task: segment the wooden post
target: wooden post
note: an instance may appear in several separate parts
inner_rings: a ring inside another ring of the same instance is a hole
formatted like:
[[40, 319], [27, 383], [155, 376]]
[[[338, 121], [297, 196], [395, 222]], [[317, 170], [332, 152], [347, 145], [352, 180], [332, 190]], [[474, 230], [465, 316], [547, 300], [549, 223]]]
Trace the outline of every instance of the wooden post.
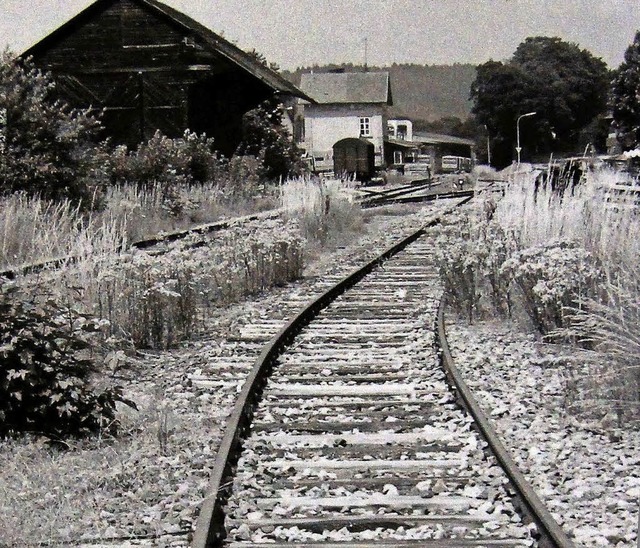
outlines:
[[139, 103], [138, 101], [140, 112], [139, 111], [140, 134], [140, 141], [142, 144], [145, 140], [145, 132], [146, 128], [145, 115], [145, 109], [144, 86], [144, 75], [142, 71], [138, 71], [139, 85]]
[[7, 115], [7, 111], [5, 108], [1, 108], [0, 111], [0, 153], [4, 153], [6, 145], [6, 137]]

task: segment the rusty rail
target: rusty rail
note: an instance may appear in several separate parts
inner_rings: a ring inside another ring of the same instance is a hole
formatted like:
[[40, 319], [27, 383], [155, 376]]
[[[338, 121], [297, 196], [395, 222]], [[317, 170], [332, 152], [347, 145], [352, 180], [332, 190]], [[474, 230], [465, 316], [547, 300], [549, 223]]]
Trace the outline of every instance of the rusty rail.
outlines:
[[[405, 248], [424, 234], [427, 228], [439, 224], [441, 218], [437, 217], [426, 225], [402, 240], [337, 283], [307, 305], [269, 342], [256, 361], [245, 383], [226, 426], [226, 430], [216, 457], [207, 493], [202, 506], [192, 544], [192, 548], [217, 548], [221, 546], [225, 536], [224, 523], [224, 506], [231, 492], [233, 474], [242, 450], [242, 440], [250, 428], [254, 412], [259, 401], [268, 377], [278, 356], [300, 331], [304, 327], [325, 307], [382, 263]], [[448, 211], [469, 201], [472, 197], [466, 197]]]
[[574, 548], [574, 544], [557, 523], [519, 469], [512, 457], [500, 440], [496, 431], [483, 411], [456, 367], [447, 342], [444, 318], [445, 298], [440, 301], [436, 323], [436, 340], [441, 352], [442, 364], [450, 383], [458, 393], [461, 403], [473, 418], [476, 426], [488, 444], [496, 458], [505, 471], [516, 493], [521, 506], [520, 510], [531, 520], [535, 523], [541, 536], [539, 544], [542, 548], [552, 547], [559, 548]]

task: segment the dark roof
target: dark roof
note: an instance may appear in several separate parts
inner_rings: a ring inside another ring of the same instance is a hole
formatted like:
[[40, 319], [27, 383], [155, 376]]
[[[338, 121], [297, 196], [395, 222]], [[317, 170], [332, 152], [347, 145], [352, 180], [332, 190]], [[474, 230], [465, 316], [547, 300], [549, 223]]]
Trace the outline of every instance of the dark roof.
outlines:
[[393, 147], [407, 149], [413, 149], [418, 147], [420, 143], [412, 141], [400, 140], [392, 138], [388, 138], [384, 141], [389, 144]]
[[302, 91], [311, 97], [318, 103], [322, 104], [351, 103], [378, 103], [392, 105], [392, 101], [389, 72], [361, 72], [357, 73], [302, 73], [300, 87]]
[[474, 140], [453, 136], [427, 132], [419, 132], [413, 131], [413, 141], [426, 144], [455, 144], [473, 146], [476, 144]]
[[[199, 38], [204, 42], [204, 46], [214, 51], [251, 74], [276, 92], [299, 97], [308, 100], [313, 100], [275, 71], [264, 65], [250, 55], [197, 21], [179, 11], [156, 0], [131, 0], [167, 21]], [[89, 19], [94, 13], [115, 3], [120, 0], [97, 0], [23, 53], [22, 57], [37, 55], [52, 46], [58, 40], [65, 36], [76, 27]]]

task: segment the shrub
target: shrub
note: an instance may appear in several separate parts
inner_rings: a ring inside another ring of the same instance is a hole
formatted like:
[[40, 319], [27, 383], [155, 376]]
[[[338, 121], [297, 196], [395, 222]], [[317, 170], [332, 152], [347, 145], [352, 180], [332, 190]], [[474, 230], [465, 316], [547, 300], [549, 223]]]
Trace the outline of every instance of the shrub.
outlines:
[[149, 141], [140, 144], [136, 150], [129, 152], [125, 146], [116, 147], [110, 155], [110, 175], [113, 186], [120, 187], [134, 186], [143, 194], [159, 196], [161, 206], [165, 212], [175, 218], [196, 213], [201, 205], [201, 201], [194, 197], [199, 193], [192, 190], [204, 187], [212, 195], [206, 199], [226, 204], [240, 201], [256, 194], [259, 187], [260, 160], [249, 156], [236, 156], [229, 160], [224, 159], [215, 151], [213, 139], [186, 130], [182, 138], [170, 139], [158, 131]]
[[437, 234], [436, 257], [440, 274], [448, 300], [457, 311], [464, 314], [470, 322], [486, 313], [497, 313], [503, 316], [511, 314], [511, 304], [509, 290], [509, 283], [500, 270], [503, 263], [515, 247], [514, 239], [498, 223], [488, 220], [486, 214], [483, 219], [475, 220], [470, 216], [465, 214], [451, 217], [433, 230]]
[[116, 147], [111, 156], [111, 179], [113, 184], [118, 185], [132, 184], [147, 191], [155, 187], [160, 187], [163, 205], [170, 214], [179, 215], [198, 205], [190, 203], [179, 189], [215, 180], [222, 162], [213, 147], [213, 140], [203, 135], [199, 136], [187, 130], [182, 138], [172, 139], [165, 136], [158, 130], [149, 141], [140, 144], [136, 150], [129, 152], [124, 146]]
[[302, 152], [295, 144], [289, 132], [283, 124], [283, 109], [277, 96], [264, 101], [254, 109], [246, 113], [243, 118], [243, 137], [238, 149], [239, 154], [253, 156], [260, 159], [261, 167], [261, 179], [268, 181], [275, 181], [300, 176], [304, 173], [305, 167], [302, 161]]
[[502, 273], [514, 281], [521, 292], [525, 308], [537, 329], [543, 334], [548, 334], [553, 330], [567, 325], [564, 308], [568, 307], [581, 308], [581, 304], [585, 299], [594, 295], [600, 276], [600, 271], [590, 253], [571, 242], [557, 241], [515, 252], [503, 265], [501, 269]]
[[56, 439], [71, 436], [80, 436], [99, 431], [114, 433], [117, 427], [116, 401], [133, 404], [124, 399], [119, 388], [110, 388], [99, 392], [91, 386], [91, 375], [96, 369], [96, 362], [91, 350], [96, 346], [96, 340], [103, 325], [100, 321], [77, 312], [73, 308], [59, 305], [50, 297], [30, 298], [14, 284], [5, 283], [0, 286], [0, 437], [25, 432], [42, 434]]
[[100, 163], [103, 159], [100, 147], [96, 145], [101, 127], [99, 120], [88, 112], [71, 108], [55, 99], [55, 84], [49, 76], [33, 66], [28, 60], [19, 62], [6, 52], [0, 55], [0, 111], [4, 120], [0, 124], [0, 131], [2, 135], [0, 161], [0, 192], [7, 193], [20, 190], [52, 199], [68, 199], [86, 209], [101, 203], [94, 198], [101, 192], [105, 174]]
[[125, 254], [98, 264], [93, 275], [97, 286], [94, 290], [97, 300], [97, 313], [108, 320], [117, 334], [130, 337], [136, 346], [164, 348], [189, 337], [210, 308], [228, 305], [246, 296], [298, 278], [302, 270], [302, 254], [299, 234], [292, 224], [274, 221], [269, 223], [254, 223], [219, 233], [210, 241], [195, 248], [190, 241], [177, 242], [166, 254], [153, 255], [140, 251]]

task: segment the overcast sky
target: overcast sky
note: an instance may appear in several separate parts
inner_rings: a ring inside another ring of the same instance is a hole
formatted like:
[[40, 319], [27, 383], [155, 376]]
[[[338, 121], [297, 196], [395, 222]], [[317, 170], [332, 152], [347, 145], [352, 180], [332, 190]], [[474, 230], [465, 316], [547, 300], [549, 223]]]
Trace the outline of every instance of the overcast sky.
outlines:
[[[170, 5], [191, 16], [244, 49], [256, 49], [283, 68], [335, 62], [364, 63], [366, 38], [367, 62], [371, 65], [413, 62], [423, 64], [481, 63], [490, 59], [503, 60], [511, 56], [518, 44], [529, 36], [557, 36], [588, 50], [614, 68], [622, 62], [624, 52], [640, 28], [640, 0], [164, 0]], [[92, 2], [88, 0], [0, 0], [0, 43], [19, 53], [42, 38]]]

